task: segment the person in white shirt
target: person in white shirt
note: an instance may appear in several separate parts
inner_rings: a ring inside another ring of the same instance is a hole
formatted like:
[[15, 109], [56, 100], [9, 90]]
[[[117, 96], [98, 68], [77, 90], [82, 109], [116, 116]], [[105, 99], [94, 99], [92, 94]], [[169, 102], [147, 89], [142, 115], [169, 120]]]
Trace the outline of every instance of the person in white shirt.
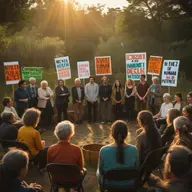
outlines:
[[[95, 122], [96, 124], [97, 116], [97, 99], [99, 92], [99, 88], [98, 84], [97, 84], [94, 82], [95, 80], [93, 76], [90, 76], [89, 81], [90, 79], [90, 83], [86, 84], [85, 89], [85, 96], [87, 101], [88, 109], [88, 122], [91, 123], [93, 119], [94, 124]], [[93, 109], [93, 114], [92, 112]]]
[[9, 112], [7, 113], [12, 112], [13, 113], [16, 119], [16, 124], [22, 123], [21, 122], [21, 120], [18, 115], [14, 107], [13, 106], [13, 102], [11, 98], [9, 97], [4, 97], [2, 104], [3, 104], [4, 108], [4, 109], [1, 115], [5, 112]]
[[157, 125], [159, 128], [162, 125], [166, 125], [166, 119], [168, 112], [168, 110], [173, 108], [173, 104], [170, 101], [171, 96], [170, 95], [169, 93], [165, 93], [163, 96], [164, 103], [161, 106], [159, 113], [154, 116], [154, 119], [156, 119]]

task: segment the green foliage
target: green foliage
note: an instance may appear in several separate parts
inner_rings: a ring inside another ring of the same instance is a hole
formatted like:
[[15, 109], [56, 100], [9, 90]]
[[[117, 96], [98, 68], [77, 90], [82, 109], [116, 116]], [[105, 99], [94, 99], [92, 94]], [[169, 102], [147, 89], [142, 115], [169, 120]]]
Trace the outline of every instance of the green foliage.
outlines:
[[4, 52], [8, 47], [11, 42], [10, 38], [8, 37], [7, 36], [7, 28], [3, 26], [0, 26], [0, 52]]

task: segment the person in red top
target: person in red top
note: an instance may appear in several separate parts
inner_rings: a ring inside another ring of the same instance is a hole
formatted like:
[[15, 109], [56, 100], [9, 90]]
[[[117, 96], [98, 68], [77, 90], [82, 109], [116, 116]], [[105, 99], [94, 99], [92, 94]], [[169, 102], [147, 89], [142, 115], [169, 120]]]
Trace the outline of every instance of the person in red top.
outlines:
[[74, 164], [80, 167], [81, 171], [82, 169], [83, 178], [85, 177], [86, 171], [84, 168], [84, 161], [82, 152], [79, 146], [69, 143], [72, 137], [75, 133], [74, 129], [74, 125], [69, 121], [62, 121], [61, 123], [57, 124], [57, 125], [54, 132], [55, 136], [57, 137], [59, 141], [58, 143], [53, 145], [50, 147], [49, 148], [47, 156], [48, 163], [63, 163]]

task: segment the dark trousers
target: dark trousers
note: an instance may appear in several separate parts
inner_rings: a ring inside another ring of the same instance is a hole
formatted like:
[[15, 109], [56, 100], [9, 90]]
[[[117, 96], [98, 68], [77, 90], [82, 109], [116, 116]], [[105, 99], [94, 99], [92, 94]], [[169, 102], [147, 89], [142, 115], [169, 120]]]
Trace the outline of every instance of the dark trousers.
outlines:
[[117, 105], [113, 105], [113, 108], [114, 120], [119, 120], [123, 118], [122, 116], [123, 112], [123, 105], [119, 104], [115, 104]]
[[38, 99], [36, 98], [31, 98], [33, 99], [29, 100], [29, 107], [32, 108], [32, 107], [37, 108]]
[[160, 119], [155, 119], [155, 122], [158, 128], [162, 128], [160, 127], [164, 125], [165, 127], [167, 123], [166, 122], [166, 118], [158, 118]]
[[46, 147], [38, 153], [33, 159], [33, 160], [37, 165], [38, 163], [38, 168], [40, 169], [44, 169], [46, 167], [47, 163], [47, 155], [48, 147]]
[[91, 122], [92, 122], [93, 119], [93, 122], [96, 122], [97, 118], [97, 101], [92, 104], [91, 102], [87, 101], [88, 109], [88, 121]]
[[18, 108], [17, 106], [16, 110], [17, 112], [19, 117], [22, 118], [23, 115], [26, 109], [27, 108]]
[[63, 103], [65, 104], [57, 105], [56, 104], [57, 112], [57, 118], [58, 122], [61, 122], [62, 120], [62, 113], [64, 115], [63, 119], [66, 120], [68, 120], [68, 112], [67, 114], [68, 107], [68, 103]]
[[141, 110], [146, 110], [146, 106], [147, 104], [146, 100], [145, 102], [138, 99], [136, 100], [137, 102], [137, 108], [138, 112], [143, 111]]
[[128, 121], [133, 121], [134, 119], [135, 112], [134, 108], [128, 108], [127, 111], [127, 117]]

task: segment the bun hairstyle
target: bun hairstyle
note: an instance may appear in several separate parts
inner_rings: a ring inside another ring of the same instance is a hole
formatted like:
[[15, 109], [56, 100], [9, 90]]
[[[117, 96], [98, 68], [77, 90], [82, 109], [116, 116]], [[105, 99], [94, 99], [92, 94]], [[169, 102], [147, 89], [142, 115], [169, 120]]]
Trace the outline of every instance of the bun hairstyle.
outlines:
[[188, 179], [192, 178], [192, 151], [187, 148], [183, 146], [177, 146], [175, 145], [170, 148], [166, 157], [165, 163], [164, 174], [164, 179], [166, 179], [166, 180], [170, 179], [171, 174], [173, 174], [176, 178], [181, 179]]
[[112, 136], [115, 141], [117, 145], [116, 159], [117, 163], [124, 164], [124, 147], [123, 145], [126, 138], [127, 138], [128, 132], [127, 124], [123, 121], [119, 120], [113, 123], [111, 129], [112, 127]]

